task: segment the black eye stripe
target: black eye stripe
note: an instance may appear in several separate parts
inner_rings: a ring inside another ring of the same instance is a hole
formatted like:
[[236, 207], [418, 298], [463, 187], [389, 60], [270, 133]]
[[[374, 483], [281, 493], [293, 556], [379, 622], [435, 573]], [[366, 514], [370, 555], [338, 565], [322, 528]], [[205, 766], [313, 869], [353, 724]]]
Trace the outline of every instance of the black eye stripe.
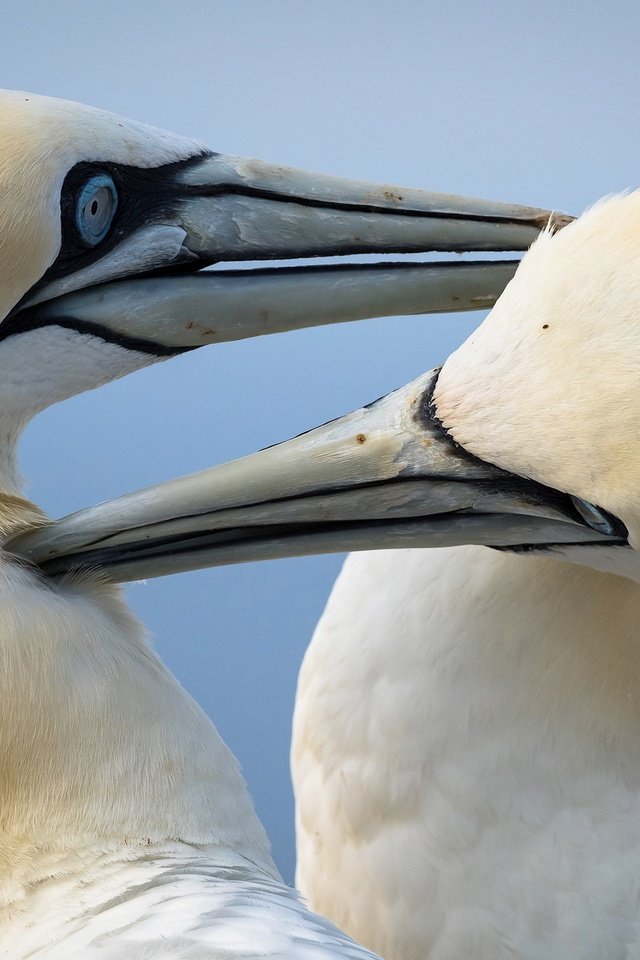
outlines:
[[[9, 315], [19, 312], [23, 303], [48, 283], [84, 268], [101, 259], [143, 224], [153, 223], [173, 214], [184, 196], [191, 191], [177, 181], [181, 171], [213, 154], [204, 152], [183, 160], [153, 168], [142, 168], [108, 162], [80, 162], [68, 172], [62, 185], [60, 205], [61, 231], [61, 246], [58, 256], [39, 281], [30, 288]], [[80, 237], [75, 220], [78, 196], [82, 188], [92, 177], [106, 174], [112, 179], [118, 195], [118, 207], [109, 230], [104, 239], [93, 246], [88, 246]]]
[[[174, 213], [184, 190], [176, 181], [177, 172], [201, 160], [201, 155], [183, 161], [147, 169], [105, 162], [95, 163], [81, 162], [71, 169], [65, 179], [61, 193], [61, 216], [62, 240], [59, 255], [40, 281], [43, 284], [85, 267], [106, 254], [143, 223], [153, 223]], [[113, 181], [118, 197], [118, 206], [107, 236], [97, 245], [88, 249], [79, 234], [75, 220], [77, 202], [83, 187], [91, 178], [105, 175]]]

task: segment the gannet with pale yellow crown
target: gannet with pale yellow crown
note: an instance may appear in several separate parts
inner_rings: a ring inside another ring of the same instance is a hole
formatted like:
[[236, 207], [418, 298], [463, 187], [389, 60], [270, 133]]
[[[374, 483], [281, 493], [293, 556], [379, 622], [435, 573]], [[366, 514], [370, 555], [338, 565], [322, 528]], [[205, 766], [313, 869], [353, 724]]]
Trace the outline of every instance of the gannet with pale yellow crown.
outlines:
[[207, 515], [186, 495], [178, 502], [151, 495], [165, 522], [191, 523], [187, 547], [140, 503], [133, 514], [115, 503], [109, 535], [138, 537], [143, 524], [144, 557], [134, 544], [102, 560], [72, 559], [65, 565], [47, 537], [61, 535], [72, 555], [77, 536], [94, 529], [94, 514], [49, 526], [42, 512], [21, 497], [15, 452], [19, 432], [30, 418], [48, 405], [203, 343], [404, 309], [408, 312], [491, 302], [514, 270], [513, 263], [451, 265], [383, 264], [197, 273], [214, 261], [438, 249], [520, 249], [527, 246], [548, 215], [539, 211], [340, 180], [213, 154], [198, 144], [76, 104], [24, 94], [0, 93], [0, 751], [0, 954], [10, 960], [122, 960], [133, 958], [373, 957], [308, 909], [280, 880], [236, 761], [202, 712], [159, 662], [111, 580], [127, 579], [117, 560], [140, 562], [150, 573], [209, 560], [192, 538]]
[[82, 564], [98, 564], [118, 579], [237, 560], [335, 550], [430, 545], [457, 549], [391, 551], [349, 558], [304, 666], [297, 712], [294, 756], [299, 808], [300, 884], [313, 906], [390, 958], [534, 960], [626, 960], [640, 955], [638, 880], [640, 873], [640, 657], [637, 640], [640, 605], [640, 524], [635, 390], [640, 379], [638, 302], [640, 193], [605, 201], [559, 233], [539, 238], [489, 317], [444, 366], [362, 409], [259, 454], [90, 509], [15, 540], [13, 546], [55, 576]]

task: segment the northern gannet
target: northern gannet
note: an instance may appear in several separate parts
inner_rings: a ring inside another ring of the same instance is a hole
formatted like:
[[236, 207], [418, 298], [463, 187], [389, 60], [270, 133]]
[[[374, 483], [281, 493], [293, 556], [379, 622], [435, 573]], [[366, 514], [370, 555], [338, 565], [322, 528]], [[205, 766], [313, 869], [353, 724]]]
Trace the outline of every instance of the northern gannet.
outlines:
[[[237, 465], [227, 477], [219, 470], [218, 505], [232, 476], [235, 507], [227, 526], [256, 524], [255, 556], [265, 556], [269, 547], [258, 526], [269, 515], [268, 500], [278, 490], [279, 525], [268, 531], [272, 553], [355, 547], [492, 544], [498, 552], [475, 546], [353, 554], [347, 561], [303, 666], [294, 728], [293, 765], [298, 807], [298, 884], [314, 907], [391, 960], [516, 960], [625, 960], [640, 956], [640, 552], [640, 465], [637, 388], [640, 383], [640, 192], [606, 201], [556, 235], [547, 232], [535, 243], [489, 316], [442, 368], [353, 414]], [[252, 555], [246, 541], [230, 548], [247, 558]]]
[[[451, 305], [453, 295], [491, 302], [514, 270], [513, 265], [338, 267], [195, 274], [200, 268], [218, 260], [259, 259], [384, 250], [523, 248], [544, 224], [545, 212], [360, 184], [213, 154], [200, 145], [88, 107], [17, 92], [0, 95], [0, 641], [0, 954], [10, 960], [123, 960], [129, 958], [373, 957], [327, 922], [311, 913], [281, 881], [236, 762], [210, 722], [159, 661], [110, 579], [123, 579], [110, 563], [70, 563], [85, 570], [63, 577], [25, 561], [31, 536], [65, 530], [64, 524], [49, 527], [43, 514], [21, 496], [15, 453], [18, 436], [29, 418], [50, 404], [200, 344], [314, 323], [364, 317], [403, 298], [405, 309]], [[161, 553], [169, 560], [182, 552], [166, 536]], [[116, 509], [120, 522], [145, 523]], [[176, 514], [184, 520], [190, 503], [181, 503]], [[325, 292], [326, 317], [316, 300]], [[146, 547], [159, 543], [144, 533]]]
[[301, 669], [294, 724], [292, 763], [297, 802], [298, 885], [314, 907], [390, 960], [456, 960], [463, 955], [485, 960], [627, 960], [640, 956], [640, 525], [638, 418], [640, 375], [640, 192], [603, 201], [561, 233], [538, 239], [487, 319], [443, 366], [425, 412], [472, 463], [490, 462], [516, 476], [530, 478], [571, 495], [579, 515], [596, 530], [631, 545], [566, 547], [553, 543], [527, 551], [490, 551], [477, 546], [350, 555], [336, 583]]
[[[455, 960], [460, 957], [538, 960], [627, 960], [640, 955], [639, 887], [640, 865], [640, 666], [638, 650], [640, 527], [637, 385], [640, 381], [640, 325], [638, 321], [640, 192], [604, 201], [559, 233], [546, 232], [537, 240], [485, 322], [443, 366], [361, 410], [245, 459], [84, 512], [21, 542], [25, 551], [53, 571], [83, 560], [111, 564], [125, 577], [163, 565], [168, 543], [184, 566], [351, 548], [456, 546], [446, 551], [406, 550], [349, 558], [303, 670], [295, 743], [302, 886], [313, 905], [391, 957]], [[177, 508], [190, 500], [194, 512], [186, 518]], [[149, 525], [130, 523], [141, 510]]]

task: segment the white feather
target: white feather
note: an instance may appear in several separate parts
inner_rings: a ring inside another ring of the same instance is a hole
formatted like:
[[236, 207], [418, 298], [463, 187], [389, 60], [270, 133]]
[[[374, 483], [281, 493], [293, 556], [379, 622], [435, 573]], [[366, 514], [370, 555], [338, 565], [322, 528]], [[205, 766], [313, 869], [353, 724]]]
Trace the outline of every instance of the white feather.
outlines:
[[[0, 548], [0, 956], [9, 960], [185, 960], [370, 958], [374, 957], [306, 908], [280, 878], [236, 761], [207, 717], [160, 662], [117, 590], [91, 574], [56, 584]], [[196, 144], [77, 105], [18, 93], [0, 93], [0, 319], [34, 286], [55, 259], [60, 249], [60, 188], [68, 169], [81, 160], [110, 161], [148, 167], [199, 154]], [[0, 341], [0, 546], [15, 529], [41, 524], [42, 514], [17, 495], [16, 446], [21, 428], [39, 409], [153, 362], [153, 356], [106, 341], [101, 336], [53, 325], [9, 334]], [[121, 242], [86, 268], [80, 283], [111, 276], [119, 257], [143, 270], [156, 257], [158, 243], [168, 263], [184, 236], [182, 228], [151, 228]]]
[[[563, 560], [515, 556], [469, 547], [452, 550], [390, 552], [349, 557], [334, 589], [302, 668], [294, 723], [293, 768], [297, 799], [298, 883], [311, 904], [389, 960], [515, 960], [629, 960], [640, 957], [640, 597], [638, 553], [627, 550], [568, 550]], [[535, 244], [487, 320], [443, 366], [435, 394], [437, 414], [456, 440], [477, 457], [597, 504], [625, 521], [635, 548], [640, 542], [638, 391], [640, 384], [640, 192], [606, 200], [557, 235], [545, 234]]]

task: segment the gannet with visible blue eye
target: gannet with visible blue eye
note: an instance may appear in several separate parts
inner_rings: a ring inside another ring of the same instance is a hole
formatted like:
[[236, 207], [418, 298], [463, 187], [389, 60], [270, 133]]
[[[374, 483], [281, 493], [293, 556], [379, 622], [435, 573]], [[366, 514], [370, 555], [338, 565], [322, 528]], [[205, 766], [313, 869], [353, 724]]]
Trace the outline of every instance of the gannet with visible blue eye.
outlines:
[[[123, 960], [130, 958], [372, 957], [305, 906], [280, 880], [236, 762], [207, 718], [160, 663], [109, 578], [119, 579], [108, 563], [89, 562], [90, 570], [65, 579], [23, 561], [15, 534], [65, 532], [20, 495], [15, 453], [19, 432], [31, 416], [50, 404], [205, 342], [365, 316], [394, 307], [413, 311], [458, 304], [454, 296], [490, 303], [513, 272], [513, 264], [346, 266], [197, 274], [214, 261], [396, 250], [522, 248], [548, 216], [543, 212], [343, 181], [214, 154], [197, 144], [87, 107], [20, 93], [0, 93], [0, 768], [0, 953], [9, 960]], [[147, 546], [180, 563], [180, 548], [144, 535]], [[191, 508], [187, 501], [176, 505], [177, 518], [185, 520]], [[115, 508], [120, 523], [145, 523]]]
[[481, 958], [485, 960], [596, 960], [637, 957], [640, 947], [638, 880], [640, 873], [640, 671], [637, 624], [640, 618], [640, 525], [637, 385], [640, 381], [640, 325], [638, 321], [640, 192], [603, 202], [555, 236], [546, 232], [535, 244], [485, 322], [444, 365], [363, 409], [247, 458], [88, 510], [15, 543], [51, 572], [98, 561], [119, 578], [229, 561], [337, 550], [437, 546], [457, 549], [390, 551], [349, 557], [306, 659], [297, 706], [293, 755], [298, 800], [299, 882], [313, 906], [394, 960]]

